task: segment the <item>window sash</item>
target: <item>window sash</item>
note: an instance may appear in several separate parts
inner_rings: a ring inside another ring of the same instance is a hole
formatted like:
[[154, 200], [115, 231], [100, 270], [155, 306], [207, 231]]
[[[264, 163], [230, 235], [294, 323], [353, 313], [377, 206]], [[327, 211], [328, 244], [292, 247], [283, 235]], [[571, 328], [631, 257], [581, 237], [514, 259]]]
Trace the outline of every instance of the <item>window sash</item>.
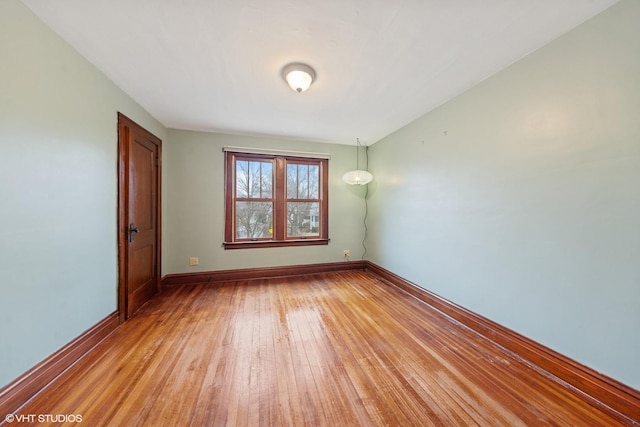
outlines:
[[234, 173], [233, 200], [234, 230], [234, 241], [265, 241], [272, 240], [273, 230], [274, 198], [273, 199], [274, 165], [273, 159], [264, 159], [251, 156], [235, 156], [233, 163]]
[[[237, 157], [234, 162], [235, 172], [235, 196], [238, 200], [240, 198], [247, 199], [273, 199], [274, 162], [249, 158]], [[238, 166], [240, 166], [240, 172], [242, 172], [242, 179], [239, 179], [239, 173]]]
[[286, 160], [287, 185], [286, 192], [287, 197], [286, 204], [286, 213], [287, 219], [285, 239], [296, 239], [319, 238], [321, 234], [319, 218], [320, 200], [320, 165], [315, 161]]

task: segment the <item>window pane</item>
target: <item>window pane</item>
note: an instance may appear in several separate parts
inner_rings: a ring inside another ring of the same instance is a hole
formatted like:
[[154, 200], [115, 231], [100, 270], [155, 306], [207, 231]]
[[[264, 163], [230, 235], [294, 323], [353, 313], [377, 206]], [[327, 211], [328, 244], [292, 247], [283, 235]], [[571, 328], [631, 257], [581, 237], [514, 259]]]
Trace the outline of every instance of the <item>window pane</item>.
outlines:
[[319, 166], [315, 165], [309, 165], [309, 199], [319, 199], [319, 187], [320, 174], [319, 170], [320, 170]]
[[271, 161], [256, 161], [236, 160], [236, 197], [241, 198], [272, 198], [273, 165]]
[[236, 238], [241, 239], [251, 239], [272, 238], [272, 225], [273, 205], [269, 202], [236, 202]]
[[260, 181], [261, 175], [260, 166], [260, 162], [256, 162], [250, 161], [249, 164], [249, 185], [248, 190], [250, 198], [260, 198]]
[[289, 163], [287, 165], [287, 199], [319, 199], [319, 190], [320, 168], [318, 165], [299, 164]]
[[261, 198], [272, 198], [273, 166], [272, 162], [261, 162], [262, 167], [261, 168]]
[[315, 237], [319, 236], [319, 203], [315, 202], [287, 202], [287, 237], [295, 237], [310, 236]]
[[297, 191], [297, 165], [289, 163], [287, 165], [287, 198], [298, 198]]
[[236, 163], [236, 197], [243, 198], [247, 198], [249, 194], [249, 162], [245, 161], [238, 160]]
[[309, 178], [308, 180], [309, 167], [308, 165], [298, 164], [298, 198], [305, 198], [303, 199], [309, 198], [308, 194], [309, 186]]

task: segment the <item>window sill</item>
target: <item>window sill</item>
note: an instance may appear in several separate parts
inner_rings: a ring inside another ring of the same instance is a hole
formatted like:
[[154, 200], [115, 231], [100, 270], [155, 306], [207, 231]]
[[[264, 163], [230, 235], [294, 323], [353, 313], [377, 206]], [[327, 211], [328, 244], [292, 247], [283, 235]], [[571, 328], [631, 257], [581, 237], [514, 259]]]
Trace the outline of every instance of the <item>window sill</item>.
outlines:
[[239, 249], [260, 248], [264, 248], [304, 246], [327, 245], [330, 239], [315, 239], [305, 239], [281, 241], [253, 241], [231, 242], [224, 242], [222, 246], [226, 249]]

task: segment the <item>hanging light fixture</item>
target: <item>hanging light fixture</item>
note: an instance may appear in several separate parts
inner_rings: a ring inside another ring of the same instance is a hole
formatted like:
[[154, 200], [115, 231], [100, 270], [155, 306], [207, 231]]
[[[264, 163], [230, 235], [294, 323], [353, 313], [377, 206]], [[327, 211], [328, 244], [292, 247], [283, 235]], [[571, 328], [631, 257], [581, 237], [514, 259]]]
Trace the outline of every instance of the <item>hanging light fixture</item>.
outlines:
[[342, 176], [342, 180], [347, 184], [352, 185], [365, 185], [373, 180], [373, 176], [369, 171], [359, 169], [359, 151], [360, 143], [358, 137], [356, 148], [356, 170], [352, 170], [347, 172]]
[[295, 91], [299, 93], [306, 91], [310, 86], [315, 78], [315, 72], [309, 65], [298, 63], [293, 63], [284, 67], [283, 72], [283, 76], [291, 88]]

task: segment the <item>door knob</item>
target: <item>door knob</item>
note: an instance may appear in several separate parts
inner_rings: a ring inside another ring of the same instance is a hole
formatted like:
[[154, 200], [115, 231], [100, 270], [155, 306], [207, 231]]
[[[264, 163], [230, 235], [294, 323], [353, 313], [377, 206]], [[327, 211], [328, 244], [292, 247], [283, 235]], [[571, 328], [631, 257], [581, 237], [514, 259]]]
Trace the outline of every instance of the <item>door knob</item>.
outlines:
[[129, 242], [133, 242], [135, 239], [135, 237], [136, 233], [139, 233], [139, 229], [133, 224], [135, 223], [131, 223], [128, 230], [129, 232]]

